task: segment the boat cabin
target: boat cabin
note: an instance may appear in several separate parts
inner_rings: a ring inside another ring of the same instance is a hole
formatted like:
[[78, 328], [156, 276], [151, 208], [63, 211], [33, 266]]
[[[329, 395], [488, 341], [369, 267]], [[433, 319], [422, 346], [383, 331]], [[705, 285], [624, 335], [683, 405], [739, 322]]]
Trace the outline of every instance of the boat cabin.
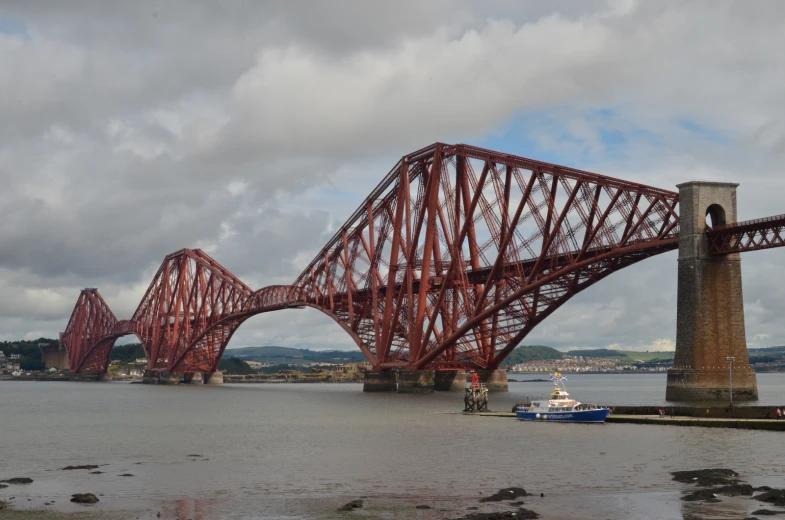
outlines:
[[553, 390], [548, 403], [552, 406], [571, 406], [576, 404], [575, 400], [570, 398], [568, 393], [565, 391], [557, 388]]

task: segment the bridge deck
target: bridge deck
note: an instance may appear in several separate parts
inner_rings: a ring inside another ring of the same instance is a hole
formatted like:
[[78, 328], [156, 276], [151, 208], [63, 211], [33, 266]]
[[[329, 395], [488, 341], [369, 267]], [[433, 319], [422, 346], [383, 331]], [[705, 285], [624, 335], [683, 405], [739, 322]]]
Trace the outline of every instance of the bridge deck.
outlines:
[[709, 254], [714, 255], [722, 255], [766, 249], [785, 245], [785, 214], [769, 217], [739, 222], [716, 227], [706, 231], [709, 241]]

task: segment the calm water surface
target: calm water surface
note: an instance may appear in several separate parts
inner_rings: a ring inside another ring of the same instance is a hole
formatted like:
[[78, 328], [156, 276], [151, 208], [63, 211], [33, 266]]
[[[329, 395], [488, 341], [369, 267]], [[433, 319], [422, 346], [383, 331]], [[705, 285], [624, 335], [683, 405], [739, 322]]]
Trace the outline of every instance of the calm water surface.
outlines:
[[[267, 518], [399, 518], [440, 519], [464, 516], [468, 507], [479, 506], [484, 512], [500, 506], [478, 504], [476, 500], [506, 486], [520, 486], [538, 495], [525, 499], [526, 506], [547, 518], [680, 519], [694, 515], [698, 518], [744, 518], [764, 504], [744, 498], [724, 499], [720, 505], [681, 502], [682, 485], [671, 481], [670, 471], [711, 467], [733, 467], [751, 484], [785, 487], [785, 444], [781, 433], [659, 426], [522, 423], [510, 419], [473, 417], [452, 413], [462, 409], [462, 394], [440, 393], [425, 396], [363, 393], [361, 385], [313, 385], [277, 384], [165, 387], [117, 383], [45, 383], [0, 381], [0, 478], [32, 477], [34, 484], [0, 489], [0, 501], [15, 495], [15, 509], [44, 509], [61, 512], [96, 512], [100, 518], [157, 518], [184, 520]], [[613, 405], [662, 403], [665, 378], [659, 375], [570, 376], [569, 390], [581, 400]], [[538, 397], [550, 389], [549, 383], [512, 383], [510, 394], [492, 394], [491, 409], [506, 410], [525, 396]], [[763, 404], [776, 404], [785, 393], [785, 375], [763, 374], [758, 376]], [[76, 492], [103, 494], [96, 506], [79, 506], [66, 500]], [[366, 508], [350, 513], [335, 513], [335, 508], [357, 497], [366, 497]], [[100, 464], [101, 474], [57, 469], [76, 464]], [[417, 504], [433, 506], [432, 510], [415, 510]]]

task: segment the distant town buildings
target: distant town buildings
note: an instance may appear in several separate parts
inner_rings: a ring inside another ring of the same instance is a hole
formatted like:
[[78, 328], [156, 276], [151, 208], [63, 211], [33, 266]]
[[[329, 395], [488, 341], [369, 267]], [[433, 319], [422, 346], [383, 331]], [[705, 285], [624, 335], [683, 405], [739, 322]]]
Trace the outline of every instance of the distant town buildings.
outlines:
[[601, 358], [564, 355], [563, 359], [545, 360], [538, 360], [514, 365], [510, 367], [510, 371], [514, 372], [531, 373], [560, 371], [558, 372], [612, 373], [629, 371], [648, 372], [667, 372], [667, 366], [653, 366], [641, 367], [642, 360], [623, 360], [616, 358]]
[[20, 370], [20, 364], [17, 362], [11, 362], [12, 357], [14, 360], [18, 359], [18, 355], [16, 358], [13, 354], [11, 357], [7, 357], [3, 351], [0, 351], [0, 375], [7, 375]]

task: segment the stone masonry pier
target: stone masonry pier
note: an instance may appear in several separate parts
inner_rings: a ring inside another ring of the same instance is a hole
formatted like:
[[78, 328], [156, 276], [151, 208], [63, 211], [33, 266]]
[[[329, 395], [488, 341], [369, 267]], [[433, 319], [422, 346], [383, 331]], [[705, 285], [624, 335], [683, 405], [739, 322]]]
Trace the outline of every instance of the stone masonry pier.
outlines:
[[731, 370], [732, 374], [733, 401], [757, 400], [758, 394], [755, 373], [749, 363], [745, 332], [740, 257], [738, 253], [726, 255], [709, 256], [706, 233], [708, 218], [712, 227], [736, 222], [736, 184], [701, 182], [690, 182], [679, 185], [680, 230], [678, 269], [677, 336], [674, 365], [668, 372], [666, 392], [666, 400], [680, 402], [718, 400], [730, 402]]
[[[392, 370], [388, 371], [365, 371], [363, 392], [431, 393], [435, 391], [447, 391], [464, 392], [468, 381], [468, 372], [464, 370], [447, 370], [443, 371], [425, 370]], [[486, 385], [491, 393], [508, 391], [507, 374], [505, 370], [491, 370], [487, 371], [478, 371], [481, 383]]]

